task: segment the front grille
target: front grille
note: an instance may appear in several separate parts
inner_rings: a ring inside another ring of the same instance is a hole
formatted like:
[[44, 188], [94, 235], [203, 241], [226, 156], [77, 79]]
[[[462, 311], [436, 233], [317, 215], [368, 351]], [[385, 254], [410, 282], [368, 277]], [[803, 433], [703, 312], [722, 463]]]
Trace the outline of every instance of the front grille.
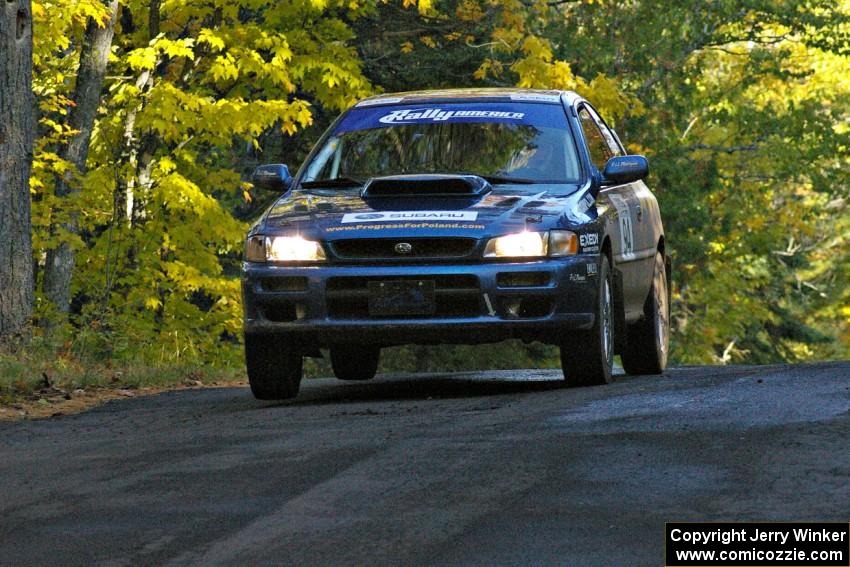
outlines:
[[551, 277], [550, 273], [546, 272], [505, 272], [497, 274], [497, 285], [502, 288], [523, 287], [543, 287], [549, 284]]
[[332, 319], [369, 319], [369, 282], [408, 280], [434, 282], [436, 307], [434, 314], [429, 316], [419, 316], [415, 318], [437, 318], [474, 317], [480, 315], [482, 310], [478, 277], [471, 275], [444, 275], [427, 277], [340, 277], [332, 278], [327, 282], [326, 297], [328, 316]]
[[[470, 238], [361, 238], [359, 239], [347, 239], [334, 241], [329, 243], [334, 254], [338, 259], [353, 260], [370, 260], [387, 259], [400, 260], [458, 258], [471, 255], [477, 240]], [[405, 244], [409, 245], [409, 251], [405, 253], [396, 250], [396, 245]]]
[[297, 308], [295, 303], [288, 301], [283, 301], [265, 305], [262, 309], [265, 318], [273, 322], [291, 322], [297, 320], [298, 318]]
[[307, 277], [270, 277], [261, 279], [262, 290], [266, 292], [292, 292], [305, 291], [307, 288]]

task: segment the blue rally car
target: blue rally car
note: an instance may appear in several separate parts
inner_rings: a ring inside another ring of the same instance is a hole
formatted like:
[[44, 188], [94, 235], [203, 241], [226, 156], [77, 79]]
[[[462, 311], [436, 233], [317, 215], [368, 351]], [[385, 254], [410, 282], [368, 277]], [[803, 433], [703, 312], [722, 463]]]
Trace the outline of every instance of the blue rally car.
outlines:
[[322, 137], [293, 179], [286, 165], [263, 165], [253, 174], [253, 184], [282, 194], [252, 227], [247, 238], [243, 269], [244, 325], [247, 372], [253, 394], [260, 399], [288, 399], [299, 392], [303, 356], [319, 356], [319, 348], [328, 348], [334, 375], [343, 380], [366, 380], [375, 376], [382, 347], [406, 344], [483, 343], [513, 338], [559, 345], [565, 380], [577, 386], [610, 383], [614, 356], [618, 352], [627, 373], [662, 373], [668, 354], [670, 266], [657, 201], [643, 181], [649, 172], [646, 158], [627, 154], [617, 136], [588, 102], [573, 92], [508, 89], [474, 89], [387, 94], [363, 100], [339, 117]]

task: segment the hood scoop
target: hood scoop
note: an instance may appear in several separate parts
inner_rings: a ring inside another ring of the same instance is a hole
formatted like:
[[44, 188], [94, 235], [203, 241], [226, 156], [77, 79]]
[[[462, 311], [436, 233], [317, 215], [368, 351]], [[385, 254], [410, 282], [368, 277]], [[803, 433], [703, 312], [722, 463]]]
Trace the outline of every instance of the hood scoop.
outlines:
[[428, 174], [426, 175], [399, 175], [373, 178], [368, 181], [361, 194], [363, 198], [414, 198], [437, 197], [479, 198], [492, 190], [490, 183], [481, 177], [473, 175]]

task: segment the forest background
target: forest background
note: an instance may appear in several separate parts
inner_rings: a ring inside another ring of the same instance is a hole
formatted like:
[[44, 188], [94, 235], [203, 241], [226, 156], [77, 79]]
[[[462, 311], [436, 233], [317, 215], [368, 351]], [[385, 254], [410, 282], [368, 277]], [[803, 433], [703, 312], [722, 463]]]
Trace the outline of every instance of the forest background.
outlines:
[[[850, 0], [723, 0], [670, 2], [581, 0], [35, 0], [31, 1], [34, 156], [31, 179], [33, 284], [32, 315], [24, 339], [8, 342], [0, 356], [0, 395], [36, 389], [45, 381], [80, 386], [95, 383], [133, 384], [220, 375], [242, 376], [239, 273], [245, 230], [274, 198], [246, 182], [256, 164], [282, 162], [296, 168], [332, 119], [359, 99], [374, 93], [434, 88], [512, 86], [576, 90], [594, 103], [632, 151], [649, 156], [652, 172], [648, 182], [658, 196], [675, 267], [672, 364], [770, 363], [845, 358], [850, 354], [850, 137]], [[508, 347], [404, 347], [385, 350], [382, 370], [426, 371], [558, 365], [556, 353], [548, 346], [512, 344]], [[321, 359], [307, 365], [310, 375], [328, 375]]]

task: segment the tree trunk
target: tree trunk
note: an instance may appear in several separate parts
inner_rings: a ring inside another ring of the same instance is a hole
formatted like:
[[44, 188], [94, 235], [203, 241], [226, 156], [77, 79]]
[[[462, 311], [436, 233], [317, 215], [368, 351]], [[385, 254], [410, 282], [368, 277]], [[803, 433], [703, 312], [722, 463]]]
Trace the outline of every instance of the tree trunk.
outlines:
[[32, 93], [32, 16], [30, 0], [4, 0], [0, 6], [0, 338], [24, 333], [32, 316], [33, 302], [33, 266], [31, 232], [31, 208], [29, 181], [33, 157], [34, 105]]
[[[120, 159], [132, 166], [133, 174], [120, 180], [115, 190], [114, 199], [116, 213], [124, 212], [127, 224], [132, 227], [146, 218], [146, 195], [149, 188], [152, 164], [153, 140], [150, 134], [143, 135], [140, 141], [135, 134], [135, 126], [137, 115], [144, 107], [146, 94], [153, 88], [156, 70], [160, 64], [160, 59], [157, 59], [154, 69], [142, 71], [134, 84], [141, 96], [139, 104], [129, 110], [125, 122], [122, 151]], [[160, 34], [160, 20], [161, 0], [150, 0], [149, 5], [148, 32], [149, 41], [153, 41]]]
[[[142, 109], [144, 103], [140, 100], [139, 104], [129, 110], [126, 118], [121, 152], [119, 158], [120, 162], [130, 164], [133, 173], [126, 177], [119, 178], [114, 195], [114, 203], [116, 218], [118, 214], [123, 214], [128, 224], [132, 226], [134, 218], [134, 212], [139, 205], [135, 200], [136, 176], [135, 172], [138, 166], [138, 145], [135, 135], [135, 124], [137, 115]], [[149, 70], [145, 70], [140, 74], [135, 83], [136, 88], [143, 97], [152, 84], [153, 73]]]
[[[103, 27], [99, 27], [95, 21], [90, 19], [84, 36], [73, 100], [75, 104], [69, 114], [68, 123], [76, 132], [62, 152], [62, 157], [73, 164], [81, 177], [85, 172], [87, 156], [98, 108], [100, 104], [102, 86], [112, 43], [115, 22], [117, 18], [118, 0], [105, 0], [109, 9], [110, 17]], [[66, 242], [47, 252], [43, 285], [44, 295], [62, 312], [69, 311], [71, 296], [71, 281], [75, 260], [74, 249]], [[57, 196], [66, 197], [77, 190], [71, 180], [59, 179], [55, 191]], [[77, 219], [78, 215], [74, 211], [64, 228], [72, 234], [78, 234], [79, 230]]]

